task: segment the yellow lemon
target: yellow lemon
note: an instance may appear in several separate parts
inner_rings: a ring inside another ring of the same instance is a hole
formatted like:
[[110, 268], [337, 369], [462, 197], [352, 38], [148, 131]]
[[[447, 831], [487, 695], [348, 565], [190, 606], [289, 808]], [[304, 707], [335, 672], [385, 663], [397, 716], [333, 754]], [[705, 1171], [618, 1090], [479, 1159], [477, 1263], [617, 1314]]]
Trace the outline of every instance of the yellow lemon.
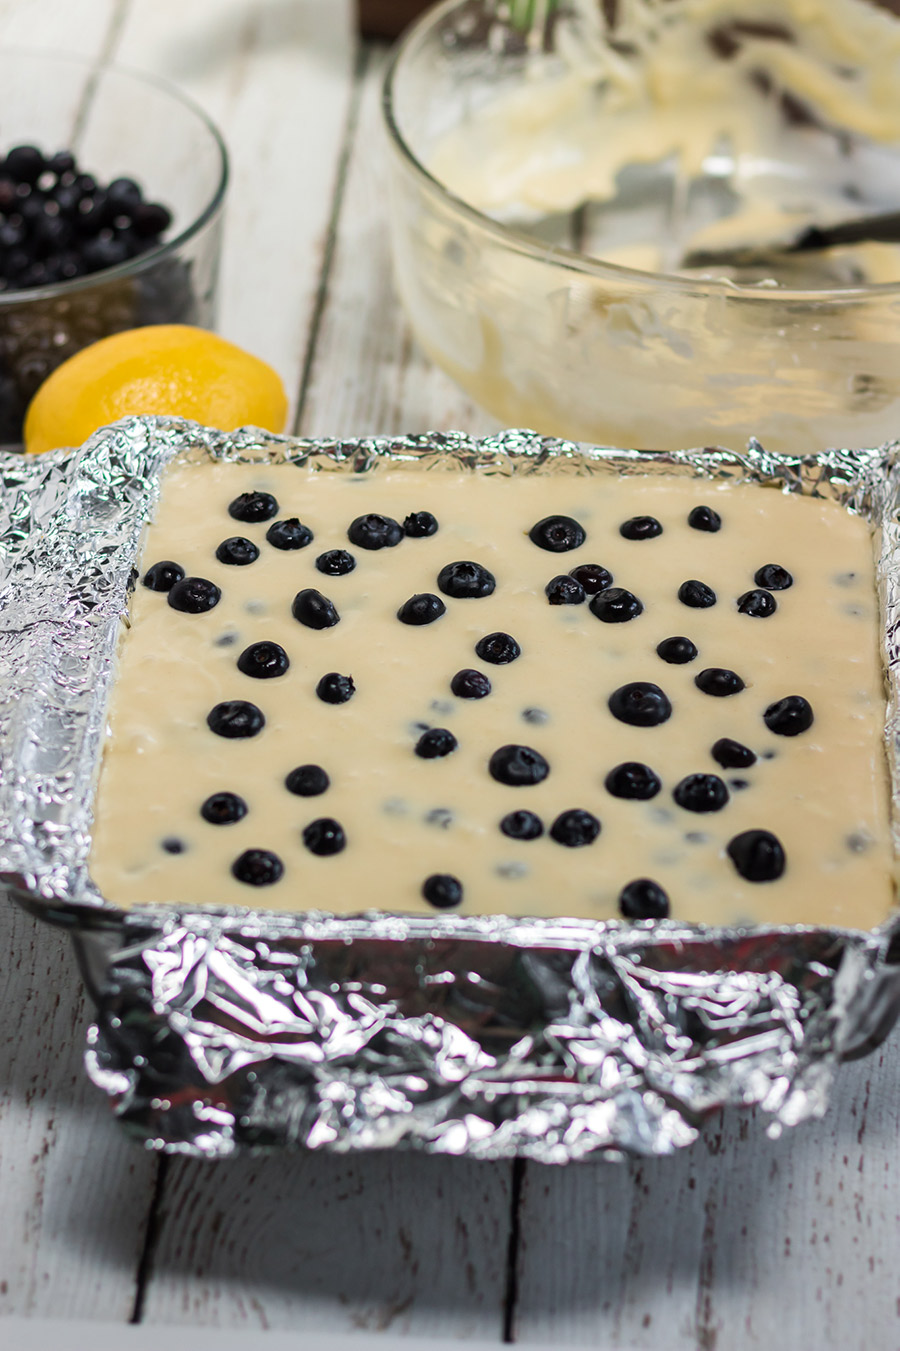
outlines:
[[100, 427], [132, 414], [177, 415], [225, 430], [253, 424], [278, 433], [284, 428], [288, 404], [280, 377], [269, 365], [211, 332], [180, 324], [142, 327], [114, 334], [86, 347], [59, 366], [38, 389], [27, 411], [24, 430], [25, 450], [34, 454], [58, 447], [78, 446]]

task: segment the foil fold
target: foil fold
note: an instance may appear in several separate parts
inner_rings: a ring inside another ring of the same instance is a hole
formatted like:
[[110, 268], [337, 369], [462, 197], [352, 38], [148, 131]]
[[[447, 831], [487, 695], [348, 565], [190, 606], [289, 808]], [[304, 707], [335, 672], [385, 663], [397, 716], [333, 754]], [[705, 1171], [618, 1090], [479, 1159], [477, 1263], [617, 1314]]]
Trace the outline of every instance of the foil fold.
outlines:
[[888, 747], [897, 823], [900, 647], [900, 464], [895, 447], [791, 457], [769, 455], [755, 441], [741, 454], [717, 450], [652, 454], [582, 447], [515, 430], [479, 442], [460, 433], [352, 441], [283, 439], [250, 428], [229, 435], [176, 419], [125, 419], [72, 455], [0, 456], [4, 490], [0, 512], [0, 877], [31, 910], [71, 928], [98, 1015], [89, 1035], [86, 1068], [128, 1130], [151, 1148], [218, 1158], [245, 1148], [307, 1147], [346, 1151], [408, 1145], [432, 1152], [562, 1162], [591, 1155], [664, 1154], [691, 1142], [704, 1115], [723, 1105], [759, 1105], [774, 1131], [824, 1111], [836, 1065], [879, 1044], [900, 1010], [900, 923], [895, 917], [873, 933], [800, 927], [714, 930], [680, 924], [368, 914], [346, 917], [144, 907], [124, 914], [104, 900], [88, 875], [91, 807], [119, 638], [146, 516], [154, 509], [161, 471], [175, 456], [303, 463], [323, 472], [371, 473], [405, 461], [498, 473], [655, 474], [679, 465], [708, 478], [755, 479], [788, 491], [829, 496], [871, 521], [882, 541], [876, 572], [884, 624]]

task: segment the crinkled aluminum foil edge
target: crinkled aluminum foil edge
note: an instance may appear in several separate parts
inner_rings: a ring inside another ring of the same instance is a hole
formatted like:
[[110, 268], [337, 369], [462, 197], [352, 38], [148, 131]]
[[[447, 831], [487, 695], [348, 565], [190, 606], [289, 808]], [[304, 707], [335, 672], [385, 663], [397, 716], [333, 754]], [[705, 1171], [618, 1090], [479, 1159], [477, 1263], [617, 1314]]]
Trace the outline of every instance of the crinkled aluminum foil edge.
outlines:
[[896, 925], [868, 935], [796, 928], [760, 932], [502, 919], [301, 916], [152, 910], [123, 917], [98, 894], [87, 874], [90, 808], [116, 646], [145, 518], [156, 499], [160, 471], [176, 456], [304, 462], [321, 471], [374, 472], [383, 464], [454, 465], [496, 473], [655, 473], [681, 464], [710, 477], [762, 479], [790, 491], [828, 495], [877, 524], [883, 540], [877, 575], [884, 613], [891, 771], [897, 798], [900, 473], [894, 447], [797, 457], [771, 456], [754, 441], [740, 454], [714, 449], [656, 454], [583, 447], [516, 430], [478, 441], [460, 432], [357, 440], [296, 440], [250, 429], [228, 434], [172, 419], [129, 419], [98, 434], [73, 456], [3, 457], [0, 570], [6, 601], [0, 623], [0, 871], [48, 915], [74, 923], [88, 968], [98, 966], [99, 1013], [87, 1056], [88, 1073], [112, 1098], [121, 1120], [148, 1145], [216, 1157], [243, 1147], [302, 1145], [350, 1151], [407, 1143], [426, 1150], [499, 1159], [517, 1153], [551, 1163], [601, 1153], [665, 1153], [690, 1142], [704, 1113], [726, 1103], [760, 1104], [777, 1127], [823, 1111], [835, 1062], [882, 1036], [897, 1011], [897, 980], [886, 958]]

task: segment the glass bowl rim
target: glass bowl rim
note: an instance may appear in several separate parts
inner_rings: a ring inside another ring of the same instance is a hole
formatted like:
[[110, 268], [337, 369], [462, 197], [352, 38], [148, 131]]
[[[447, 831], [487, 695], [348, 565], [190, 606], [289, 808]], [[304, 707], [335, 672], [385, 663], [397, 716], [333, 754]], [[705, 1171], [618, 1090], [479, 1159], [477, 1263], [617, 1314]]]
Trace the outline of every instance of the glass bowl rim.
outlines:
[[503, 224], [482, 212], [454, 193], [418, 159], [402, 134], [394, 112], [394, 86], [404, 59], [413, 48], [453, 10], [462, 8], [469, 0], [443, 0], [412, 23], [395, 46], [383, 78], [381, 109], [390, 142], [407, 168], [448, 206], [512, 251], [542, 262], [603, 280], [668, 290], [705, 294], [710, 297], [755, 301], [760, 304], [805, 302], [813, 304], [857, 302], [867, 297], [887, 297], [900, 293], [900, 281], [814, 289], [797, 289], [780, 286], [762, 286], [734, 282], [726, 278], [689, 278], [673, 273], [647, 271], [603, 261], [560, 245], [541, 244], [525, 232]]
[[64, 298], [76, 292], [137, 275], [178, 251], [199, 232], [221, 209], [230, 177], [230, 161], [224, 138], [213, 120], [198, 103], [166, 79], [130, 66], [56, 49], [4, 44], [0, 48], [0, 57], [32, 59], [77, 67], [93, 74], [97, 80], [108, 74], [120, 76], [163, 93], [187, 110], [205, 127], [218, 154], [218, 172], [216, 185], [206, 205], [177, 235], [132, 259], [88, 274], [43, 286], [0, 291], [0, 308], [25, 306], [33, 302]]

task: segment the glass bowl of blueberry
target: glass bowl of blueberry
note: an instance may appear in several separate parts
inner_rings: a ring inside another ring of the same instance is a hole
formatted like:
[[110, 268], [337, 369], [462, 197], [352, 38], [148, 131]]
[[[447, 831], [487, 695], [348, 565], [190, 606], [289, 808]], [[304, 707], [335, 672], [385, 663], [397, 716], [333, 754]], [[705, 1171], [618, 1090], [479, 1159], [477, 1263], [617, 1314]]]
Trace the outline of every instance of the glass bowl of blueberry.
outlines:
[[150, 324], [184, 323], [210, 328], [214, 322], [222, 213], [228, 174], [227, 153], [221, 136], [206, 114], [174, 89], [150, 76], [65, 55], [28, 50], [0, 49], [0, 79], [4, 92], [0, 131], [0, 445], [17, 445], [27, 404], [47, 375], [76, 351], [111, 333]]

